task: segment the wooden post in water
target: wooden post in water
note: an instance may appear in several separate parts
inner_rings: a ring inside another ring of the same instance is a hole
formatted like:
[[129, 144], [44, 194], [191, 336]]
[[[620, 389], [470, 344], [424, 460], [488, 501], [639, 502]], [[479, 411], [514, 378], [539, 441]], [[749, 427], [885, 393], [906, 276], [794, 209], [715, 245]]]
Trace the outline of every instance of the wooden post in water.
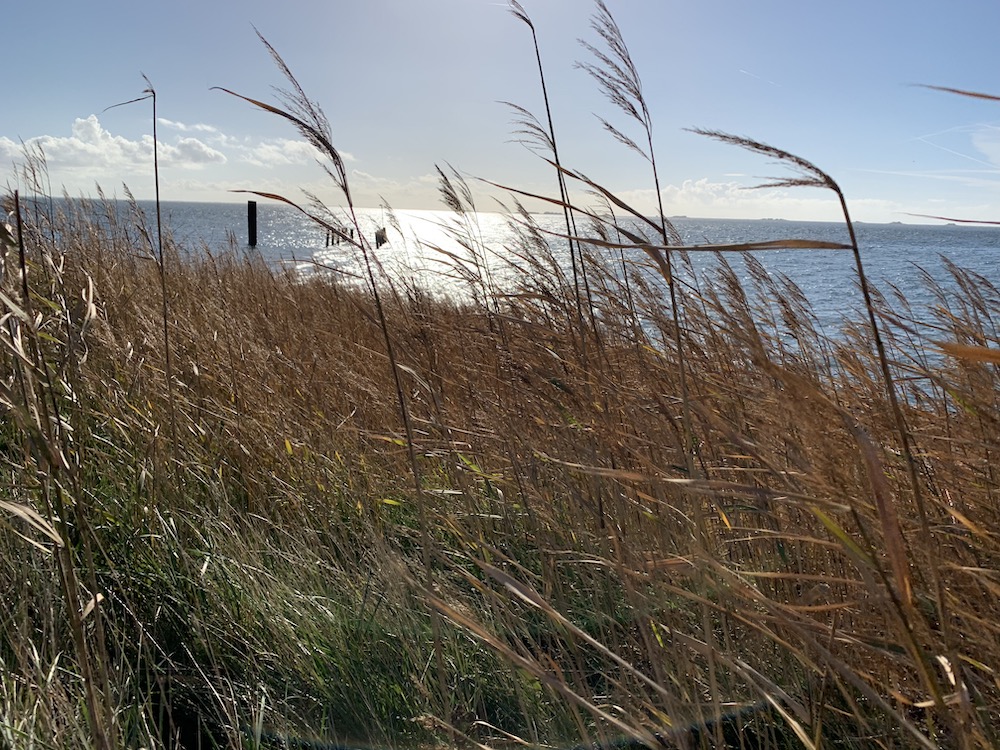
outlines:
[[250, 248], [255, 248], [257, 243], [257, 202], [251, 199], [248, 203], [247, 221], [248, 219], [248, 243]]

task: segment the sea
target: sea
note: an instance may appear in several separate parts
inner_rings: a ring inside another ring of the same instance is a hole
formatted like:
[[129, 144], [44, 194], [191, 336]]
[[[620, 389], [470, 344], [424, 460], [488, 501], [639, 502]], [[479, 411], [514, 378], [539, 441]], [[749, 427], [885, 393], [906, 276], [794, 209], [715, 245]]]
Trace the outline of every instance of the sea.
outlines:
[[[927, 282], [932, 279], [950, 296], [964, 294], [948, 269], [950, 263], [972, 272], [993, 286], [986, 292], [995, 310], [1000, 311], [1000, 226], [940, 223], [935, 224], [857, 223], [855, 227], [866, 273], [874, 289], [888, 297], [903, 293], [917, 318], [933, 319], [931, 308], [943, 301]], [[268, 263], [294, 268], [298, 274], [325, 273], [349, 279], [363, 279], [362, 259], [346, 245], [332, 243], [326, 231], [289, 205], [259, 201], [257, 207], [257, 246], [248, 248], [247, 204], [165, 202], [162, 206], [163, 221], [183, 248], [213, 252], [228, 250], [259, 254]], [[374, 247], [376, 231], [385, 229], [387, 242], [374, 253], [386, 273], [438, 295], [460, 298], [469, 295], [469, 288], [456, 271], [456, 260], [469, 257], [449, 230], [460, 224], [485, 248], [499, 285], [510, 277], [508, 252], [514, 236], [509, 217], [499, 213], [481, 212], [460, 217], [451, 211], [387, 211], [378, 208], [358, 211], [360, 228]], [[850, 251], [775, 249], [752, 253], [769, 275], [790, 280], [802, 290], [824, 332], [835, 334], [847, 320], [861, 320], [862, 300], [853, 255]], [[849, 244], [847, 228], [839, 223], [789, 221], [776, 219], [733, 220], [678, 217], [671, 219], [686, 245], [763, 242], [772, 240], [809, 239]], [[533, 217], [543, 232], [549, 232], [555, 258], [568, 267], [567, 243], [556, 236], [565, 226], [562, 215], [540, 214]], [[711, 252], [690, 252], [692, 272], [709, 279], [719, 259]], [[744, 282], [750, 282], [750, 269], [737, 253], [726, 257]], [[640, 250], [629, 250], [625, 256], [640, 265], [645, 259]], [[597, 250], [619, 260], [619, 250]], [[147, 216], [156, 216], [151, 204], [145, 204]]]

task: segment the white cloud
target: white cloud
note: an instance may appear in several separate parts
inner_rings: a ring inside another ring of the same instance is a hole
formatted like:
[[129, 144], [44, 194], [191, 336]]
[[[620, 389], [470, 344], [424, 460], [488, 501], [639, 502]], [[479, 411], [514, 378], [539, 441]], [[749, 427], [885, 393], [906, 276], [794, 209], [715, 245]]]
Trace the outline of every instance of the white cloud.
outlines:
[[[310, 164], [318, 160], [322, 162], [324, 158], [321, 152], [305, 141], [289, 139], [268, 140], [253, 146], [243, 146], [243, 161], [254, 166], [271, 168], [276, 167]], [[341, 158], [346, 162], [356, 162], [355, 156], [347, 152], [339, 151]]]
[[2, 166], [6, 166], [12, 162], [20, 161], [23, 153], [23, 149], [21, 144], [16, 142], [5, 136], [0, 136], [0, 162], [2, 162]]
[[280, 139], [261, 143], [248, 149], [242, 159], [253, 166], [264, 167], [272, 167], [307, 164], [321, 158], [321, 154], [311, 145], [303, 141]]
[[[138, 172], [144, 173], [152, 170], [154, 140], [149, 134], [134, 140], [113, 134], [102, 126], [97, 116], [92, 114], [86, 118], [77, 118], [72, 125], [70, 136], [44, 135], [25, 140], [24, 147], [41, 151], [50, 170], [57, 172], [64, 170], [85, 171], [97, 174], [118, 173], [125, 175]], [[223, 153], [194, 137], [183, 137], [171, 142], [161, 140], [159, 147], [159, 159], [162, 166], [196, 169], [205, 165], [225, 163], [227, 159]], [[24, 148], [7, 138], [0, 138], [0, 155], [9, 160], [20, 161]]]
[[196, 138], [180, 138], [174, 146], [167, 146], [167, 152], [170, 158], [176, 161], [179, 166], [188, 167], [195, 167], [207, 164], [217, 164], [226, 163], [227, 159], [223, 153], [212, 148]]
[[[160, 127], [158, 149], [163, 194], [185, 199], [180, 186], [189, 186], [203, 199], [231, 199], [219, 185], [251, 187], [263, 190], [275, 190], [274, 184], [290, 185], [283, 191], [294, 197], [300, 192], [298, 187], [321, 193], [334, 187], [315, 165], [317, 158], [322, 161], [320, 152], [302, 140], [284, 139], [262, 139], [225, 133], [210, 125], [187, 123], [161, 118], [156, 121]], [[153, 171], [154, 139], [148, 134], [131, 137], [113, 132], [102, 123], [99, 116], [94, 114], [73, 121], [68, 134], [40, 135], [21, 141], [0, 135], [0, 185], [16, 178], [16, 172], [25, 161], [25, 152], [42, 155], [53, 184], [74, 193], [92, 190], [95, 183], [110, 187], [123, 182], [138, 185], [147, 184]], [[350, 152], [340, 152], [345, 162], [357, 161]], [[378, 196], [372, 189], [366, 197], [378, 205]], [[10, 177], [4, 176], [12, 165], [16, 168]]]
[[183, 132], [193, 132], [210, 133], [214, 134], [220, 132], [213, 126], [200, 123], [190, 125], [160, 117], [157, 119], [158, 123], [163, 126]]
[[[313, 164], [321, 154], [303, 140], [254, 138], [230, 135], [210, 127], [163, 120], [159, 150], [163, 194], [173, 199], [234, 200], [228, 189], [245, 188], [282, 193], [297, 201], [303, 189], [339, 201], [334, 184]], [[926, 186], [890, 195], [868, 193], [846, 184], [852, 216], [865, 221], [906, 220], [906, 213], [996, 217], [1000, 190], [1000, 128], [983, 126], [966, 134], [965, 149], [981, 158], [974, 169], [897, 173], [855, 170], [859, 186], [866, 176], [907, 177], [906, 184]], [[95, 114], [73, 121], [69, 135], [41, 135], [22, 142], [0, 135], [0, 185], [10, 179], [4, 174], [12, 163], [22, 163], [25, 149], [43, 152], [53, 184], [75, 193], [90, 190], [96, 181], [110, 188], [123, 182], [135, 184], [140, 194], [149, 187], [153, 161], [153, 139], [149, 134], [132, 138], [109, 131]], [[692, 179], [663, 187], [664, 208], [668, 214], [698, 217], [737, 218], [774, 217], [809, 220], [840, 220], [839, 206], [833, 194], [819, 190], [745, 190], [752, 179], [737, 172], [716, 179]], [[441, 208], [437, 173], [380, 176], [354, 168], [350, 172], [352, 197], [359, 206], [379, 206], [383, 199], [400, 208]], [[656, 212], [657, 198], [652, 190], [620, 189], [615, 194], [647, 216]], [[502, 193], [474, 180], [469, 182], [481, 210], [495, 210], [494, 196], [505, 198]], [[547, 193], [550, 186], [530, 184], [519, 185], [530, 192]], [[529, 210], [552, 210], [552, 205], [528, 201]], [[573, 195], [579, 205], [593, 204], [592, 196]], [[341, 152], [346, 162], [356, 161], [350, 153]]]

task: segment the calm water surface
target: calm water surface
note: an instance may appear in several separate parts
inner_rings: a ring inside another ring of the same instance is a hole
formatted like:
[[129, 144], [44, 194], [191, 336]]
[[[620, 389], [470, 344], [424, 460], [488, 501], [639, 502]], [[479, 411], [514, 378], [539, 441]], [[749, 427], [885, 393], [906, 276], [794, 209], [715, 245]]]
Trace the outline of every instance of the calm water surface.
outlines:
[[[963, 225], [861, 224], [856, 227], [866, 270], [876, 289], [889, 296], [894, 288], [903, 290], [915, 310], [921, 311], [936, 301], [924, 281], [925, 274], [959, 294], [946, 267], [949, 261], [978, 274], [1000, 287], [1000, 228]], [[388, 227], [389, 243], [376, 253], [389, 272], [398, 274], [440, 294], [458, 296], [468, 292], [450, 271], [452, 263], [433, 246], [466, 256], [444, 230], [455, 216], [447, 211], [396, 211], [400, 232], [393, 228], [390, 216], [382, 210], [360, 211], [361, 230], [372, 240], [377, 227]], [[770, 250], [753, 253], [772, 276], [785, 275], [801, 288], [823, 326], [837, 328], [846, 316], [854, 318], [861, 301], [851, 252], [839, 251]], [[258, 202], [258, 244], [256, 250], [268, 262], [294, 265], [304, 273], [322, 269], [350, 275], [361, 273], [360, 259], [341, 246], [327, 247], [325, 232], [288, 206]], [[163, 203], [163, 217], [176, 238], [187, 247], [220, 250], [231, 246], [247, 249], [247, 204], [175, 203]], [[799, 237], [848, 243], [847, 231], [841, 224], [771, 220], [705, 220], [680, 218], [673, 221], [688, 244], [751, 242]], [[500, 258], [514, 237], [504, 216], [496, 213], [474, 214], [472, 229]], [[692, 263], [698, 272], [709, 271], [716, 261], [710, 253], [691, 253]], [[559, 232], [561, 216], [543, 215], [535, 217], [542, 228]], [[749, 271], [736, 254], [728, 256], [743, 281], [749, 281]], [[567, 258], [562, 241], [552, 240], [556, 257]], [[502, 281], [505, 264], [494, 258], [493, 264]], [[630, 251], [630, 257], [641, 260], [642, 252]]]

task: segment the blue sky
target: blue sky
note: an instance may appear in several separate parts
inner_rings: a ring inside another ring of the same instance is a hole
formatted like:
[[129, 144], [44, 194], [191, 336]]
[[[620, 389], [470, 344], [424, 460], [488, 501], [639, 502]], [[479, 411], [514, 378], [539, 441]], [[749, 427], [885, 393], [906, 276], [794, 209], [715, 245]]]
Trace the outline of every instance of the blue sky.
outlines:
[[[288, 123], [211, 88], [219, 85], [268, 102], [282, 79], [253, 31], [254, 25], [279, 50], [306, 90], [328, 114], [359, 204], [439, 209], [434, 166], [450, 164], [461, 172], [535, 192], [553, 193], [552, 170], [513, 138], [509, 112], [499, 101], [512, 101], [543, 115], [529, 30], [508, 12], [504, 0], [209, 0], [160, 3], [111, 0], [89, 3], [52, 0], [44, 5], [15, 3], [5, 9], [3, 105], [0, 109], [0, 183], [15, 188], [22, 143], [42, 145], [55, 191], [64, 188], [72, 195], [122, 194], [124, 184], [140, 199], [153, 196], [149, 102], [105, 109], [141, 95], [146, 74], [158, 91], [162, 197], [174, 200], [244, 200], [232, 189], [251, 188], [299, 197], [304, 188], [335, 204], [338, 197]], [[860, 221], [915, 221], [907, 212], [1000, 220], [1000, 104], [933, 92], [913, 84], [934, 84], [1000, 94], [996, 32], [1000, 25], [1000, 4], [992, 0], [841, 0], [607, 0], [638, 67], [650, 109], [667, 213], [690, 216], [837, 219], [832, 197], [816, 190], [747, 191], [743, 189], [782, 171], [765, 160], [687, 132], [692, 127], [722, 130], [759, 139], [807, 158], [838, 179]], [[654, 207], [649, 165], [604, 135], [595, 113], [634, 133], [575, 63], [590, 59], [577, 39], [597, 40], [588, 25], [594, 7], [586, 0], [521, 0], [537, 26], [562, 158], [646, 212]], [[493, 192], [474, 184], [482, 209], [494, 209]]]

